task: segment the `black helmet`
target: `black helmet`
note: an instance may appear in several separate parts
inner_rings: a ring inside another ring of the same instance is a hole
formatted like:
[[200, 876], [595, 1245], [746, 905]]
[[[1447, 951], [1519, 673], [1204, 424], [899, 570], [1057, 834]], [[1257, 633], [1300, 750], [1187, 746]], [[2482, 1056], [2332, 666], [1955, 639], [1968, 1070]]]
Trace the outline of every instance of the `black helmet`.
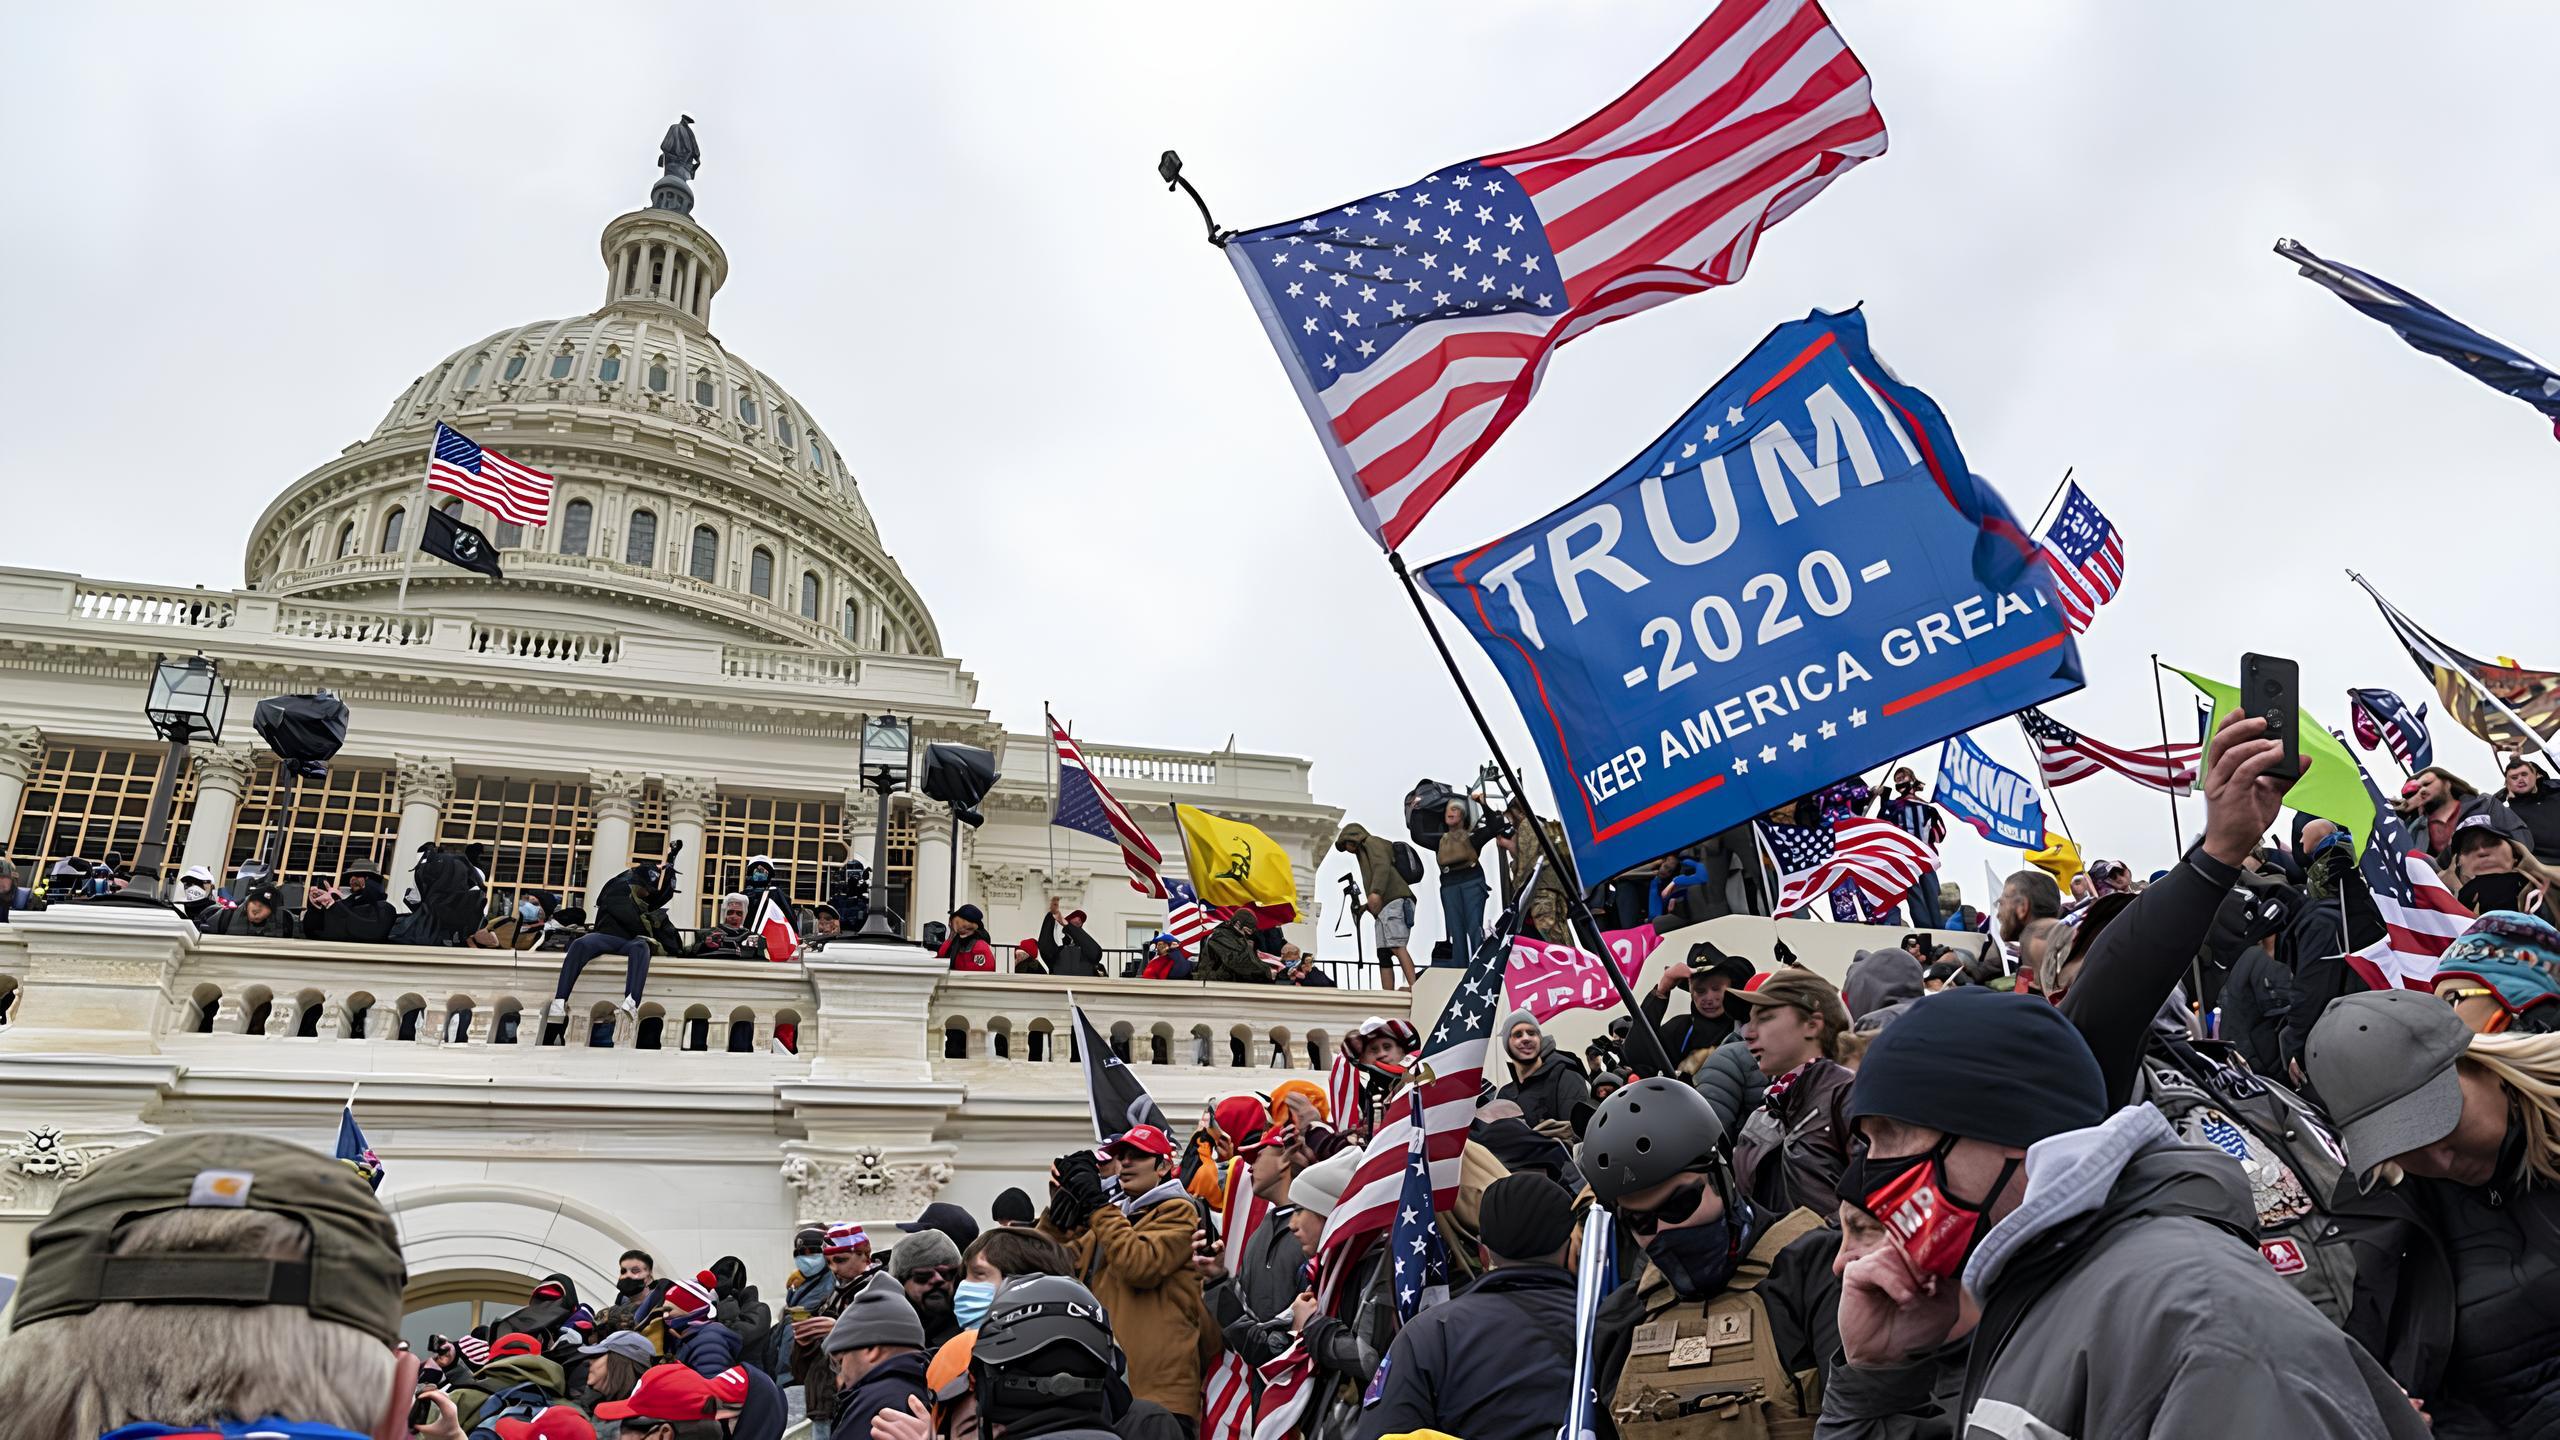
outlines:
[[1725, 1127], [1708, 1099], [1687, 1083], [1658, 1077], [1627, 1084], [1608, 1096], [1589, 1119], [1576, 1159], [1599, 1204], [1613, 1209], [1625, 1195], [1654, 1186], [1687, 1171], [1706, 1170], [1721, 1195], [1731, 1192], [1722, 1155]]
[[1073, 1346], [1107, 1367], [1113, 1365], [1118, 1354], [1104, 1307], [1084, 1285], [1064, 1276], [1028, 1275], [1003, 1285], [993, 1300], [972, 1352], [974, 1361], [997, 1367], [1016, 1367], [1042, 1351], [1057, 1345]]

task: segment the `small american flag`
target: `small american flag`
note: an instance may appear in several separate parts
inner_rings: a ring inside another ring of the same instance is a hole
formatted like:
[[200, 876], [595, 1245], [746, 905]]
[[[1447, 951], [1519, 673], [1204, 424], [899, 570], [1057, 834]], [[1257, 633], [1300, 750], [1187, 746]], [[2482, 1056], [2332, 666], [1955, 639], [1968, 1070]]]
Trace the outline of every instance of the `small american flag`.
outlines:
[[1160, 898], [1168, 895], [1167, 886], [1159, 876], [1162, 854], [1090, 769], [1077, 746], [1061, 723], [1052, 715], [1048, 717], [1059, 768], [1053, 824], [1120, 845], [1133, 888], [1142, 894]]
[[2019, 712], [2018, 719], [2036, 753], [2040, 773], [2047, 786], [2065, 785], [2109, 770], [2152, 789], [2181, 794], [2192, 791], [2204, 747], [2201, 741], [2126, 751], [2079, 734], [2033, 707]]
[[2378, 743], [2386, 744], [2391, 755], [2405, 769], [2413, 772], [2432, 765], [2432, 740], [2426, 724], [2426, 706], [2422, 701], [2413, 711], [2406, 701], [2388, 689], [2350, 689], [2351, 724], [2358, 745], [2369, 751]]
[[1199, 943], [1213, 931], [1218, 921], [1202, 903], [1192, 885], [1180, 880], [1162, 881], [1166, 894], [1167, 915], [1166, 927], [1178, 950], [1186, 956], [1194, 953]]
[[[1213, 1364], [1205, 1381], [1201, 1440], [1241, 1440], [1251, 1432], [1254, 1406], [1249, 1368], [1241, 1356], [1230, 1348]], [[1226, 1200], [1220, 1216], [1220, 1243], [1223, 1266], [1231, 1274], [1243, 1269], [1248, 1239], [1266, 1221], [1271, 1205], [1253, 1190], [1248, 1162], [1231, 1161], [1226, 1178]]]
[[1449, 1257], [1434, 1211], [1431, 1167], [1426, 1141], [1428, 1133], [1421, 1114], [1422, 1096], [1418, 1089], [1412, 1093], [1411, 1114], [1407, 1119], [1411, 1135], [1401, 1197], [1390, 1231], [1395, 1308], [1400, 1321], [1410, 1321], [1422, 1308], [1447, 1298], [1449, 1290]]
[[2346, 959], [2371, 986], [2430, 989], [2442, 956], [2474, 917], [2447, 887], [2405, 824], [2358, 766], [2376, 815], [2358, 869], [2387, 928], [2384, 937]]
[[2116, 594], [2122, 582], [2124, 553], [2120, 534], [2074, 481], [2066, 487], [2065, 500], [2047, 528], [2040, 545], [2041, 558], [2055, 579], [2057, 594], [2072, 633], [2086, 632], [2094, 620], [2097, 610]]
[[554, 488], [553, 477], [520, 464], [495, 451], [484, 448], [460, 432], [440, 422], [436, 425], [426, 485], [432, 491], [454, 495], [481, 506], [502, 521], [525, 526], [546, 525]]
[[1726, 0], [1636, 87], [1590, 118], [1543, 143], [1446, 167], [1412, 184], [1312, 216], [1235, 235], [1225, 247], [1293, 381], [1362, 525], [1391, 550], [1494, 443], [1530, 400], [1554, 349], [1599, 325], [1742, 277], [1763, 231], [1803, 206], [1846, 169], [1885, 151], [1888, 138], [1865, 72], [1814, 0]]
[[1937, 852], [1923, 840], [1887, 821], [1853, 816], [1834, 821], [1826, 828], [1754, 822], [1782, 883], [1774, 909], [1779, 915], [1793, 911], [1845, 882], [1856, 887], [1869, 901], [1887, 905], [1907, 895], [1922, 874], [1936, 867]]

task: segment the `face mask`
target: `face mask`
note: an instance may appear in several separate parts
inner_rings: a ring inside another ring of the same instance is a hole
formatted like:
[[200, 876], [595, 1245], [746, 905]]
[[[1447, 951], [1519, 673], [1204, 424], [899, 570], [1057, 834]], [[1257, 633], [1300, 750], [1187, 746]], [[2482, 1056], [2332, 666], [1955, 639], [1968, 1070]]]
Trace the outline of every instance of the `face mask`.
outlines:
[[813, 1278], [826, 1267], [826, 1260], [824, 1254], [803, 1254], [792, 1257], [796, 1271], [804, 1278]]
[[181, 898], [185, 901], [191, 903], [204, 899], [208, 893], [206, 887], [196, 882], [186, 882], [180, 888]]
[[956, 1288], [953, 1295], [954, 1316], [964, 1329], [976, 1330], [990, 1310], [996, 1287], [993, 1282], [964, 1280]]
[[539, 906], [529, 902], [519, 905], [518, 915], [523, 923], [540, 923], [542, 916]]
[[1853, 1157], [1843, 1174], [1840, 1191], [1878, 1219], [1917, 1273], [1942, 1278], [1957, 1277], [1985, 1233], [1983, 1210], [2003, 1191], [2023, 1161], [2010, 1158], [1980, 1203], [1968, 1203], [1955, 1196], [1944, 1175], [1944, 1161], [1958, 1139], [1950, 1134], [1926, 1153], [1875, 1161], [1861, 1153]]
[[624, 1277], [617, 1282], [617, 1294], [626, 1299], [635, 1297], [647, 1288], [647, 1282], [637, 1277]]
[[1739, 1261], [1731, 1214], [1712, 1222], [1689, 1227], [1660, 1229], [1643, 1244], [1646, 1255], [1684, 1299], [1702, 1299], [1722, 1289]]

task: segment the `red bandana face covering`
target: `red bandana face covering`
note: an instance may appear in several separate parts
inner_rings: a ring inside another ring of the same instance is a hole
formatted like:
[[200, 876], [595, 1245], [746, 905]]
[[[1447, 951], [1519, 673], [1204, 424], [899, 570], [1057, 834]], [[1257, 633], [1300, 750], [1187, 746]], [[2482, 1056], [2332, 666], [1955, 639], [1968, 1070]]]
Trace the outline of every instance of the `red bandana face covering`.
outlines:
[[1856, 1155], [1843, 1179], [1842, 1193], [1861, 1196], [1860, 1206], [1878, 1219], [1916, 1274], [1951, 1279], [1958, 1275], [1983, 1234], [1984, 1209], [2007, 1184], [2021, 1162], [2011, 1158], [1980, 1204], [1970, 1204], [1955, 1197], [1947, 1182], [1943, 1165], [1958, 1137], [1946, 1136], [1929, 1151], [1882, 1161]]

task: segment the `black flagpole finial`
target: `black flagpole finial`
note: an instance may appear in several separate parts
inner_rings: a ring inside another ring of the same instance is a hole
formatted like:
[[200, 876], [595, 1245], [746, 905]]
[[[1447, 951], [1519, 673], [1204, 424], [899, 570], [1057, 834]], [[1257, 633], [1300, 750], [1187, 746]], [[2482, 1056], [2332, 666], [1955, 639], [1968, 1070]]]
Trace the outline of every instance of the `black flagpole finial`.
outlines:
[[1206, 228], [1206, 239], [1213, 245], [1223, 248], [1229, 238], [1236, 232], [1222, 229], [1217, 225], [1203, 197], [1197, 189], [1182, 173], [1183, 162], [1176, 151], [1168, 149], [1160, 157], [1156, 172], [1170, 191], [1178, 188], [1190, 197], [1198, 208]]

